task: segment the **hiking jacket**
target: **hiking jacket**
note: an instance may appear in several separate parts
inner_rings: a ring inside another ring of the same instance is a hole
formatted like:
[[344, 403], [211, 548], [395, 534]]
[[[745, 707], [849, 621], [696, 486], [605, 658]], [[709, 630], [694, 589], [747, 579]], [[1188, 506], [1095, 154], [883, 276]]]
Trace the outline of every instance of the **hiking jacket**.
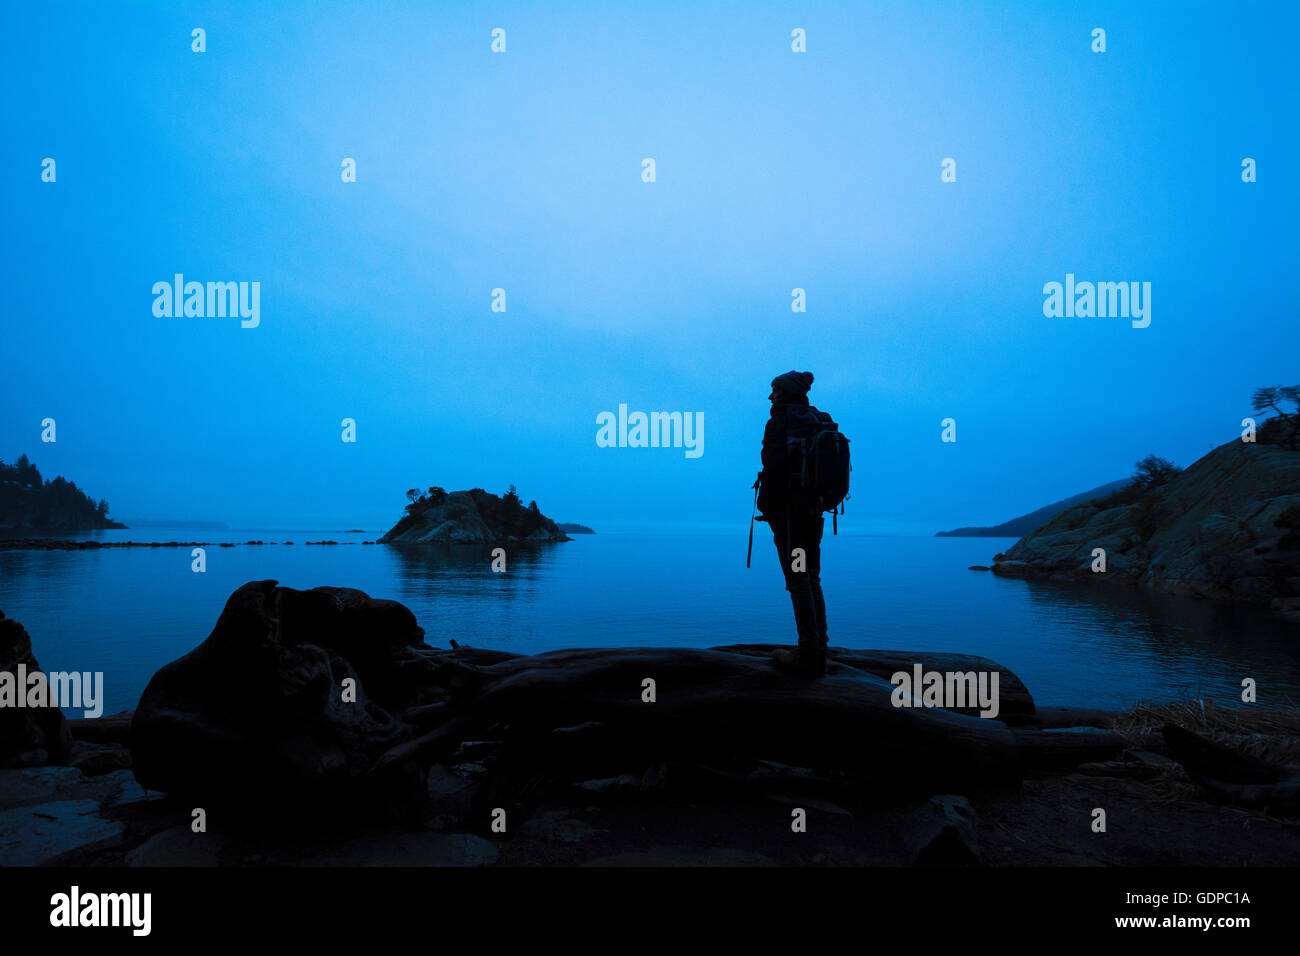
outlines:
[[831, 421], [831, 417], [808, 404], [773, 405], [764, 432], [761, 453], [762, 470], [759, 477], [761, 482], [758, 499], [758, 511], [766, 517], [775, 517], [783, 521], [787, 504], [791, 510], [807, 511], [811, 504], [801, 500], [800, 490], [792, 485], [799, 477], [792, 474], [787, 439], [788, 435], [811, 434], [819, 424]]

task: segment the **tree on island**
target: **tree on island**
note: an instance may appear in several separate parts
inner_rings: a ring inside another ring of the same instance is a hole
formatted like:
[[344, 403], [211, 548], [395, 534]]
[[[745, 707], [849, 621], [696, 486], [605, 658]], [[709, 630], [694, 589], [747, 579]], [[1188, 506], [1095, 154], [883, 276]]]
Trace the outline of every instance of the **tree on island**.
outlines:
[[[1296, 451], [1300, 436], [1300, 385], [1263, 387], [1256, 389], [1252, 397], [1252, 408], [1258, 414], [1274, 413], [1274, 417], [1267, 419], [1257, 430], [1257, 440], [1264, 444], [1275, 444]], [[1293, 406], [1293, 411], [1288, 413], [1281, 408], [1285, 402]]]
[[1162, 485], [1181, 472], [1182, 468], [1164, 458], [1151, 454], [1136, 463], [1132, 480], [1137, 489], [1141, 492], [1152, 490]]
[[421, 493], [417, 488], [408, 489], [406, 496], [409, 502], [405, 509], [408, 513], [415, 514], [422, 513], [430, 508], [441, 504], [448, 495], [443, 488], [436, 486], [430, 486], [425, 493]]
[[1151, 454], [1136, 463], [1131, 485], [1123, 490], [1135, 506], [1132, 516], [1134, 529], [1143, 542], [1148, 541], [1169, 517], [1164, 507], [1162, 487], [1184, 470], [1167, 459]]
[[513, 508], [521, 506], [521, 500], [517, 492], [515, 484], [511, 484], [502, 497], [503, 502], [509, 507]]

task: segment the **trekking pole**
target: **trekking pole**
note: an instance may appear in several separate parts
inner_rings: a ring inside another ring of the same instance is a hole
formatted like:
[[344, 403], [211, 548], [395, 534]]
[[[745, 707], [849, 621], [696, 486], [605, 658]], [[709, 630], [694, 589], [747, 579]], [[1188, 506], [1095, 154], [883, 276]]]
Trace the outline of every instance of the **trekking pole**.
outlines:
[[749, 532], [749, 540], [747, 554], [746, 568], [749, 569], [751, 566], [752, 550], [753, 532], [759, 488], [761, 481], [761, 472], [756, 480], [754, 487], [755, 493], [753, 509], [751, 513], [751, 522]]

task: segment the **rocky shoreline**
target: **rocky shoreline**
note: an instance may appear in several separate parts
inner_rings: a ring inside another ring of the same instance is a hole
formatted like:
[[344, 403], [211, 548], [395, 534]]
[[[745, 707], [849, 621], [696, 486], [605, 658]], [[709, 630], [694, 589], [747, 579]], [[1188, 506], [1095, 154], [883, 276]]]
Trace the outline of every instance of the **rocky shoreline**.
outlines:
[[1121, 492], [1070, 507], [993, 559], [992, 572], [1005, 577], [1088, 583], [1103, 586], [1138, 586], [1169, 594], [1243, 602], [1269, 607], [1286, 619], [1300, 621], [1300, 452], [1277, 446], [1235, 441], [1223, 444], [1157, 488], [1138, 494]]
[[[1300, 837], [1294, 823], [1260, 812], [1207, 802], [1192, 792], [1194, 784], [1174, 761], [1136, 746], [1122, 760], [1030, 775], [1016, 791], [889, 798], [822, 792], [815, 779], [802, 780], [796, 768], [768, 766], [769, 780], [729, 781], [666, 770], [566, 787], [536, 787], [529, 811], [514, 818], [504, 835], [478, 824], [482, 791], [491, 777], [490, 759], [470, 749], [458, 763], [430, 768], [423, 816], [412, 823], [276, 814], [209, 815], [207, 832], [194, 833], [191, 802], [140, 787], [131, 770], [50, 766], [0, 771], [0, 865], [7, 866], [848, 866], [1290, 866], [1300, 852]], [[1112, 835], [1092, 833], [1086, 818], [1093, 807], [1107, 808]], [[807, 833], [790, 832], [790, 813], [797, 806], [810, 814]]]
[[[58, 710], [9, 710], [0, 740], [0, 769], [0, 865], [206, 866], [211, 865], [1162, 865], [1283, 865], [1300, 852], [1300, 833], [1280, 817], [1299, 813], [1295, 716], [1221, 736], [1245, 718], [1204, 709], [1133, 714], [1038, 706], [1015, 674], [984, 658], [831, 648], [829, 676], [814, 682], [788, 676], [769, 666], [767, 644], [704, 649], [585, 649], [528, 656], [463, 647], [430, 649], [409, 609], [347, 589], [293, 590], [263, 580], [236, 590], [208, 640], [155, 675], [134, 711], [92, 720], [65, 720]], [[887, 673], [910, 666], [1000, 672], [997, 719], [971, 717], [971, 708], [916, 710], [890, 706]], [[0, 671], [20, 660], [37, 666], [22, 626], [0, 618]], [[1091, 811], [1100, 805], [1112, 818], [1110, 839], [1090, 831]], [[803, 812], [807, 830], [792, 829], [792, 816]], [[1239, 837], [1247, 817], [1253, 838]]]

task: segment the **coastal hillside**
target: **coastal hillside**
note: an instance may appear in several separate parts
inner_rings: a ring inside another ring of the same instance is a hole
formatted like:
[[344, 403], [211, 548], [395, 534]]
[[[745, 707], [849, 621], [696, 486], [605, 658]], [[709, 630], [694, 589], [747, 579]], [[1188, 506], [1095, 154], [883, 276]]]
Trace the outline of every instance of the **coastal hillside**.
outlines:
[[101, 498], [97, 503], [74, 484], [61, 476], [43, 480], [39, 470], [23, 453], [12, 466], [0, 461], [0, 532], [24, 531], [53, 533], [97, 529], [122, 529], [128, 526], [110, 519], [108, 502]]
[[949, 531], [936, 532], [936, 537], [1022, 537], [1040, 528], [1063, 510], [1080, 503], [1102, 497], [1129, 485], [1133, 479], [1120, 479], [1042, 507], [1034, 511], [994, 526], [963, 527]]
[[413, 488], [406, 493], [410, 503], [405, 507], [406, 514], [379, 541], [389, 543], [453, 543], [476, 544], [518, 541], [547, 542], [570, 540], [555, 522], [541, 513], [535, 501], [524, 507], [512, 484], [504, 495], [498, 496], [479, 489], [449, 493], [439, 487], [432, 487], [424, 494]]
[[[1215, 449], [1183, 471], [1173, 470], [1158, 483], [1138, 483], [1104, 498], [1072, 506], [995, 558], [992, 570], [1002, 576], [1138, 584], [1164, 592], [1237, 600], [1268, 605], [1291, 616], [1300, 614], [1300, 452], [1280, 444], [1248, 443], [1235, 439]], [[1092, 571], [1096, 548], [1105, 550], [1105, 572]]]

